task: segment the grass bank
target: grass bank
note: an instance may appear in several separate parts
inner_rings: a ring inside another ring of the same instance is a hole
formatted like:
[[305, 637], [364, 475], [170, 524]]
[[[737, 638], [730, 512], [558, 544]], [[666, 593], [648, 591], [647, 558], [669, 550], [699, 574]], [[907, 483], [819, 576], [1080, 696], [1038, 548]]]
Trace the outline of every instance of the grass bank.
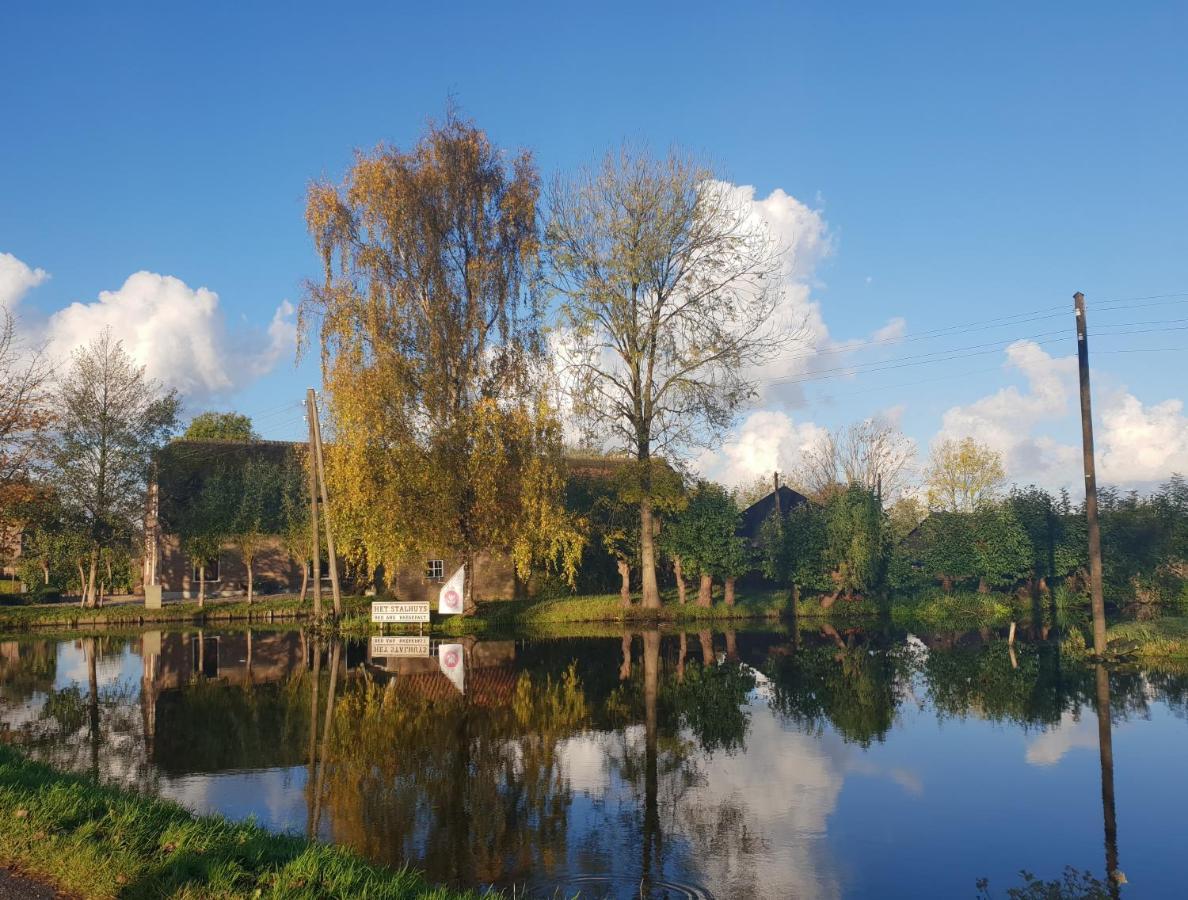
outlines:
[[[142, 603], [123, 603], [90, 609], [66, 603], [35, 606], [0, 607], [0, 633], [12, 633], [47, 628], [83, 629], [168, 624], [208, 624], [228, 622], [266, 622], [303, 620], [312, 617], [312, 602], [308, 599], [303, 603], [293, 596], [260, 596], [251, 604], [240, 598], [227, 600], [210, 599], [200, 608], [196, 601], [166, 602], [160, 610], [146, 610]], [[345, 616], [366, 615], [370, 598], [347, 597], [343, 600]], [[325, 597], [325, 609], [329, 602]]]
[[234, 824], [218, 817], [197, 817], [172, 803], [105, 786], [25, 760], [8, 746], [0, 748], [0, 861], [69, 892], [90, 898], [141, 897], [400, 898], [459, 900], [479, 895], [429, 885], [414, 871], [375, 867], [345, 849], [270, 833], [251, 823]]
[[1129, 650], [1133, 645], [1133, 653], [1141, 662], [1148, 663], [1177, 662], [1182, 663], [1188, 662], [1188, 616], [1168, 616], [1150, 620], [1120, 623], [1109, 628], [1107, 636], [1112, 645], [1115, 641]]

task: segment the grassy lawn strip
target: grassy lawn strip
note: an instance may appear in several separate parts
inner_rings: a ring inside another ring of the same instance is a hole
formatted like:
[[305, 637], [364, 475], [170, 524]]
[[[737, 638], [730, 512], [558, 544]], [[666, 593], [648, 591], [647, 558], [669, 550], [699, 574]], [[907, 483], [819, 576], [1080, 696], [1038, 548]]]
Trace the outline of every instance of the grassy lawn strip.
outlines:
[[63, 774], [25, 759], [6, 746], [0, 748], [0, 860], [67, 891], [94, 898], [136, 897], [415, 898], [450, 900], [479, 897], [476, 893], [431, 886], [415, 871], [377, 868], [345, 849], [270, 833], [252, 823], [235, 824], [218, 817], [196, 817], [172, 803], [97, 784], [79, 776]]
[[[16, 606], [0, 607], [0, 633], [27, 631], [43, 627], [72, 628], [96, 626], [124, 626], [175, 623], [207, 624], [212, 622], [257, 620], [266, 621], [309, 618], [312, 614], [312, 601], [301, 602], [294, 596], [258, 597], [251, 606], [242, 599], [219, 600], [209, 599], [201, 609], [196, 601], [168, 602], [159, 610], [146, 610], [141, 602], [89, 609], [68, 603], [39, 606]], [[365, 614], [371, 598], [343, 597], [344, 615]], [[324, 609], [330, 608], [327, 597], [324, 602]]]

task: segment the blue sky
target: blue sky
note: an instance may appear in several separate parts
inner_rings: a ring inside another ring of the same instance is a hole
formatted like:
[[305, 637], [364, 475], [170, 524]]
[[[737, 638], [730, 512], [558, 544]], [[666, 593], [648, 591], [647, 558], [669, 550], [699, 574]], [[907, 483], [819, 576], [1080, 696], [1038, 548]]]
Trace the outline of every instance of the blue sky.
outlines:
[[[331, 5], [22, 4], [6, 10], [0, 43], [0, 252], [49, 277], [22, 276], [9, 262], [9, 293], [28, 329], [45, 328], [60, 347], [109, 320], [132, 325], [151, 312], [166, 323], [165, 347], [196, 328], [219, 327], [210, 353], [195, 353], [195, 365], [223, 366], [226, 377], [180, 377], [194, 403], [254, 413], [267, 436], [296, 437], [302, 426], [294, 404], [318, 373], [310, 360], [294, 369], [285, 309], [318, 268], [302, 220], [304, 187], [312, 177], [340, 177], [355, 147], [410, 143], [450, 95], [502, 145], [533, 148], [545, 176], [577, 166], [625, 138], [702, 150], [761, 200], [779, 188], [800, 202], [822, 242], [797, 274], [828, 331], [814, 349], [867, 337], [901, 317], [906, 335], [1033, 310], [1058, 310], [1078, 288], [1089, 296], [1091, 325], [1156, 320], [1151, 333], [1095, 340], [1094, 349], [1152, 351], [1095, 356], [1105, 473], [1118, 482], [1140, 483], [1188, 463], [1184, 365], [1188, 333], [1166, 323], [1188, 316], [1183, 298], [1125, 303], [1095, 313], [1093, 301], [1188, 292], [1188, 175], [1185, 170], [1188, 8], [1181, 4], [865, 4], [596, 4], [578, 11], [561, 4]], [[1003, 450], [1017, 479], [1076, 484], [1075, 396], [1070, 391], [1072, 340], [1004, 353], [814, 381], [795, 397], [764, 396], [765, 418], [747, 420], [702, 467], [724, 479], [795, 463], [795, 446], [812, 432], [876, 413], [895, 416], [923, 450], [939, 434], [984, 433]], [[1071, 315], [835, 355], [819, 369], [1017, 338], [1072, 326]], [[133, 285], [121, 313], [98, 301], [140, 271], [176, 279]], [[198, 323], [161, 305], [206, 303]], [[73, 302], [88, 307], [52, 317]]]

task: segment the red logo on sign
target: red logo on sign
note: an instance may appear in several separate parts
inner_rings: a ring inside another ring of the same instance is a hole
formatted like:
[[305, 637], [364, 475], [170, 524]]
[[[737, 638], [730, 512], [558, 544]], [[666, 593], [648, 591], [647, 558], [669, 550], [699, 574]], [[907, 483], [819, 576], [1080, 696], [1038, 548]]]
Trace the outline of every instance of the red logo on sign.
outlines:
[[458, 652], [455, 650], [451, 650], [446, 655], [444, 661], [445, 665], [449, 668], [456, 667], [459, 661]]
[[447, 605], [451, 608], [455, 608], [458, 606], [460, 598], [458, 593], [455, 589], [450, 589], [445, 594], [445, 598]]

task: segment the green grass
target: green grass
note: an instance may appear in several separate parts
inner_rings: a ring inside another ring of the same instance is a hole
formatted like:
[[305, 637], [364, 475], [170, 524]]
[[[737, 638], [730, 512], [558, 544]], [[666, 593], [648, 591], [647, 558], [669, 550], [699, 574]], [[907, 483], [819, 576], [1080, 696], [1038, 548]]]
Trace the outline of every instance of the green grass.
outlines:
[[[312, 611], [311, 600], [301, 604], [294, 596], [260, 596], [250, 605], [243, 599], [223, 600], [209, 599], [203, 609], [194, 601], [167, 603], [159, 610], [146, 610], [142, 603], [112, 605], [91, 609], [68, 603], [40, 606], [0, 607], [0, 633], [22, 632], [45, 627], [64, 628], [127, 626], [174, 623], [195, 624], [234, 621], [267, 621], [310, 618]], [[351, 615], [366, 611], [370, 598], [344, 597], [344, 615]], [[329, 599], [325, 598], [324, 609], [329, 607]]]
[[172, 803], [105, 786], [25, 760], [11, 749], [0, 745], [0, 861], [63, 889], [90, 898], [136, 897], [407, 898], [446, 900], [478, 897], [476, 893], [431, 886], [418, 873], [407, 869], [393, 870], [371, 865], [346, 849], [267, 832], [253, 823], [232, 823], [217, 817], [197, 817]]
[[1022, 620], [1026, 611], [1016, 604], [1009, 595], [963, 592], [946, 595], [942, 593], [893, 598], [891, 604], [891, 622], [897, 627], [912, 631], [964, 631], [1008, 625], [1012, 620]]
[[1143, 662], [1172, 661], [1188, 661], [1188, 617], [1177, 616], [1121, 623], [1108, 628], [1107, 636], [1110, 641], [1132, 641], [1137, 644], [1136, 655]]

